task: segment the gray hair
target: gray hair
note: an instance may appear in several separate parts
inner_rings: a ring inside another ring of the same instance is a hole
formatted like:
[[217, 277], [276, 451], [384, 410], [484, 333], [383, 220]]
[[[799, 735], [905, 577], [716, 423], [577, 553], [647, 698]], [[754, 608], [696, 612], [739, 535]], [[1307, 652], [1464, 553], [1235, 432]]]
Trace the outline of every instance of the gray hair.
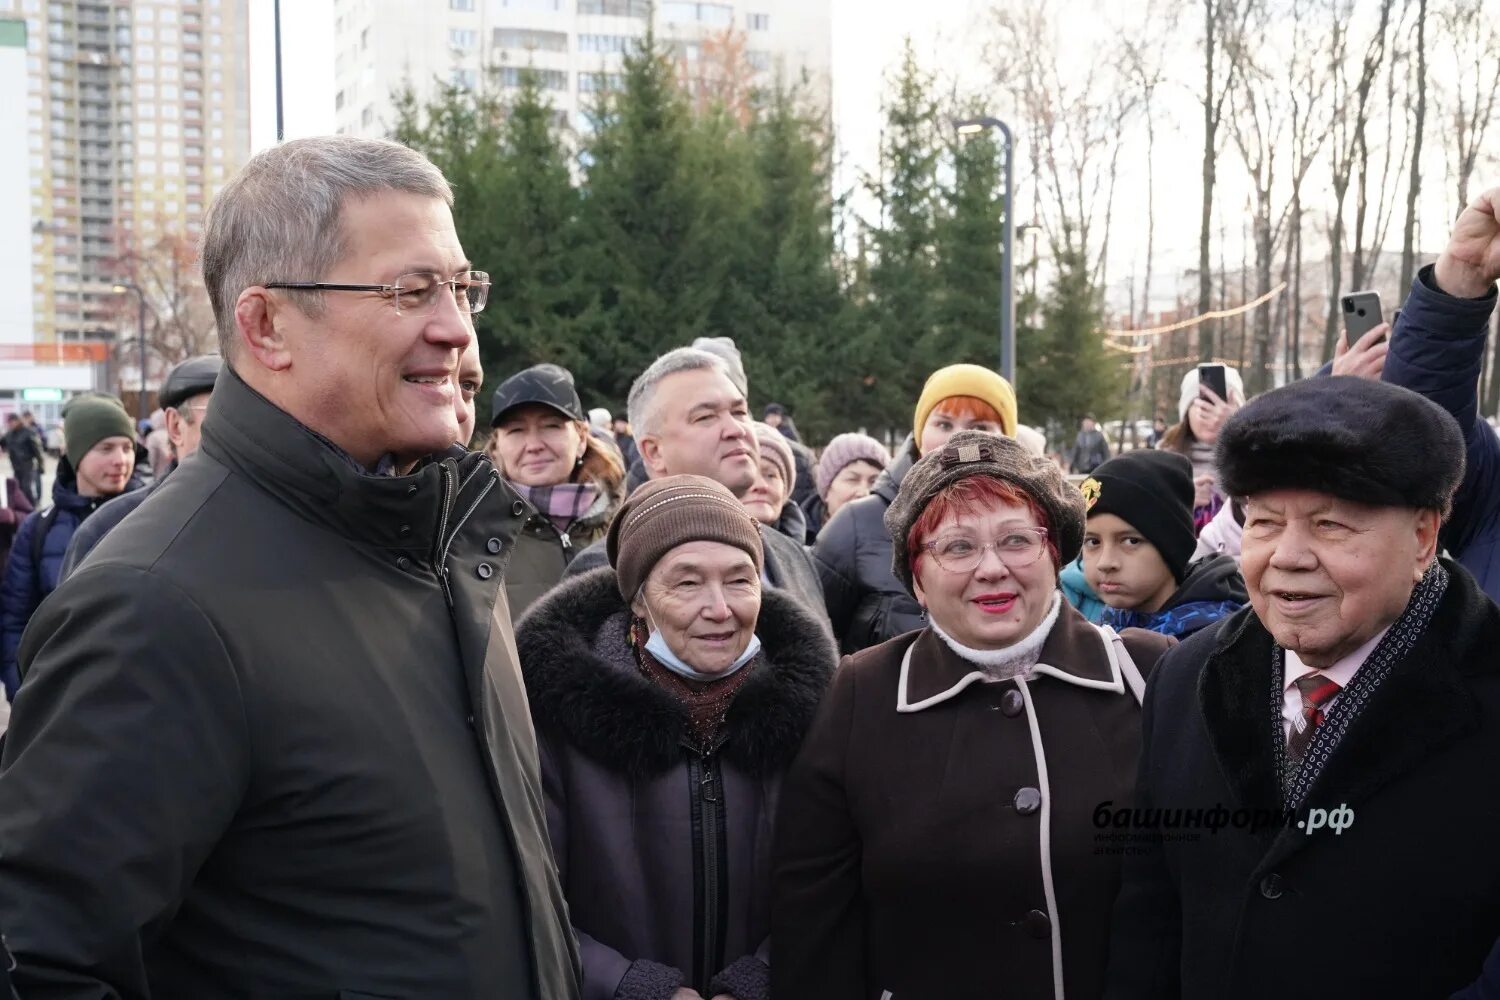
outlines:
[[[333, 135], [291, 140], [254, 156], [217, 196], [208, 213], [202, 244], [203, 276], [215, 317], [222, 357], [232, 363], [237, 339], [235, 308], [239, 295], [247, 288], [273, 281], [318, 281], [342, 259], [348, 248], [342, 221], [343, 208], [349, 199], [389, 190], [442, 199], [451, 209], [453, 192], [440, 170], [421, 154], [394, 142]], [[324, 302], [317, 291], [291, 291], [287, 293], [309, 316], [320, 316]]]
[[722, 373], [733, 382], [733, 376], [726, 362], [717, 355], [692, 347], [675, 348], [659, 357], [633, 382], [627, 401], [628, 420], [635, 435], [653, 434], [657, 432], [655, 397], [660, 382], [668, 376], [682, 372], [702, 370], [713, 370]]

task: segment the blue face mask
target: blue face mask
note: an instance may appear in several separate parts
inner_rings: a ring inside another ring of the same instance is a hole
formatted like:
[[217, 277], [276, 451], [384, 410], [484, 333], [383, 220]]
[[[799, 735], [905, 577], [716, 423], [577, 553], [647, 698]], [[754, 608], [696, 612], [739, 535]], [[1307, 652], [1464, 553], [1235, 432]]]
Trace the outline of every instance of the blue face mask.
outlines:
[[653, 627], [644, 649], [651, 654], [655, 660], [671, 671], [685, 678], [697, 681], [713, 681], [728, 677], [750, 662], [761, 650], [761, 640], [753, 632], [745, 649], [727, 669], [716, 674], [703, 673], [690, 666], [671, 650], [661, 632]]

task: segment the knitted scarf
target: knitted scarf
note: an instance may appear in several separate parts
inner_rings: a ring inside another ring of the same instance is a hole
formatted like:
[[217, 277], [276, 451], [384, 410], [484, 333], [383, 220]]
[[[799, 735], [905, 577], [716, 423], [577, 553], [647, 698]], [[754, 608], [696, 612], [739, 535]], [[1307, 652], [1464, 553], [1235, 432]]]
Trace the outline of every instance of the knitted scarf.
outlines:
[[510, 486], [526, 499], [542, 514], [548, 517], [560, 532], [566, 533], [575, 521], [589, 511], [599, 497], [599, 489], [594, 483], [564, 483], [551, 486], [528, 486], [511, 481]]
[[1273, 652], [1271, 699], [1278, 772], [1287, 808], [1299, 810], [1318, 775], [1332, 755], [1352, 723], [1364, 709], [1370, 698], [1396, 665], [1404, 659], [1427, 630], [1449, 583], [1449, 576], [1440, 564], [1435, 561], [1414, 589], [1407, 606], [1357, 671], [1314, 734], [1298, 768], [1293, 769], [1287, 755], [1282, 712], [1285, 688], [1284, 677], [1285, 657], [1283, 648], [1276, 646]]
[[760, 662], [760, 656], [724, 679], [699, 682], [685, 678], [660, 664], [644, 647], [650, 635], [649, 627], [643, 619], [633, 616], [629, 628], [629, 641], [642, 674], [677, 699], [687, 711], [689, 718], [688, 735], [699, 752], [708, 752], [718, 745], [728, 710], [735, 696]]

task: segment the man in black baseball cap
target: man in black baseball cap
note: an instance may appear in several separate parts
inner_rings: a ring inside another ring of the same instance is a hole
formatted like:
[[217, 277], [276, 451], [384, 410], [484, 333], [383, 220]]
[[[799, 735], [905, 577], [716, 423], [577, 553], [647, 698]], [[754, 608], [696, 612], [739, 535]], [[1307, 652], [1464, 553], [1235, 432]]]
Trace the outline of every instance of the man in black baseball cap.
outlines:
[[197, 451], [209, 400], [222, 365], [222, 359], [216, 355], [201, 355], [183, 361], [169, 371], [158, 395], [158, 401], [165, 413], [166, 427], [174, 457], [165, 474], [147, 488], [125, 493], [101, 507], [75, 530], [64, 558], [60, 579], [66, 579], [101, 540], [130, 513], [135, 510], [180, 463]]

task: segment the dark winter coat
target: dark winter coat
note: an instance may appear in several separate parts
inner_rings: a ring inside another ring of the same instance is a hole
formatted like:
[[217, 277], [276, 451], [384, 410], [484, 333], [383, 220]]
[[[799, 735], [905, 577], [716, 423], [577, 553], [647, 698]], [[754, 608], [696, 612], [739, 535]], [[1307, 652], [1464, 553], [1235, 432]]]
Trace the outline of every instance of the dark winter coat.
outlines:
[[23, 424], [7, 431], [3, 438], [3, 447], [15, 473], [19, 477], [23, 471], [30, 471], [44, 461], [44, 450], [37, 432], [33, 429]]
[[1217, 555], [1204, 558], [1190, 565], [1180, 586], [1157, 612], [1132, 611], [1107, 608], [1100, 621], [1116, 629], [1139, 628], [1182, 639], [1237, 611], [1248, 602], [1248, 593], [1237, 561], [1230, 556]]
[[771, 829], [782, 776], [797, 750], [836, 662], [834, 647], [823, 626], [792, 599], [765, 589], [757, 628], [764, 650], [728, 711], [725, 738], [715, 753], [702, 755], [688, 746], [685, 710], [669, 693], [641, 673], [626, 637], [630, 609], [618, 592], [615, 573], [607, 567], [568, 582], [538, 603], [519, 625], [517, 643], [540, 744], [550, 833], [584, 964], [584, 1000], [664, 1000], [682, 983], [708, 998], [726, 991], [740, 1000], [763, 1000], [767, 995]]
[[[1124, 669], [1098, 629], [1065, 603], [1030, 678], [991, 682], [928, 628], [845, 658], [784, 786], [778, 820], [773, 888], [774, 982], [776, 1000], [981, 1000], [1060, 997], [1053, 978], [1060, 971], [1069, 1000], [1096, 1000], [1102, 992], [1111, 907], [1118, 885], [1119, 859], [1098, 837], [1091, 818], [1100, 802], [1130, 803], [1139, 746], [1140, 707]], [[1172, 639], [1134, 630], [1122, 638], [1139, 673], [1147, 673]]]
[[[761, 525], [760, 532], [764, 548], [764, 573], [772, 588], [781, 590], [798, 599], [807, 610], [826, 623], [827, 619], [822, 583], [806, 548], [773, 527]], [[609, 565], [605, 541], [601, 539], [577, 555], [562, 576], [565, 581]]]
[[[14, 698], [19, 680], [17, 656], [23, 634], [31, 617], [44, 598], [55, 590], [62, 576], [65, 555], [74, 531], [113, 497], [82, 497], [77, 491], [77, 479], [70, 463], [64, 460], [59, 462], [52, 492], [52, 506], [29, 514], [15, 533], [0, 589], [0, 673], [7, 695]], [[33, 559], [33, 534], [45, 530], [39, 561]], [[126, 486], [126, 493], [140, 490], [143, 482], [134, 474]]]
[[161, 477], [143, 488], [124, 493], [105, 502], [74, 531], [63, 560], [59, 580], [66, 579], [101, 540], [152, 494], [179, 465], [174, 459]]
[[1431, 266], [1423, 268], [1413, 283], [1394, 330], [1384, 368], [1383, 380], [1413, 390], [1445, 408], [1456, 420], [1466, 439], [1466, 472], [1455, 497], [1453, 513], [1444, 526], [1441, 542], [1476, 578], [1489, 597], [1500, 602], [1500, 439], [1479, 412], [1478, 388], [1488, 335], [1488, 320], [1496, 305], [1497, 291], [1493, 288], [1481, 299], [1459, 299], [1438, 291]]
[[0, 760], [0, 915], [21, 995], [55, 998], [296, 998], [577, 997], [576, 956], [547, 839], [535, 742], [500, 585], [505, 553], [522, 520], [492, 465], [478, 453], [440, 456], [406, 477], [371, 475], [224, 369], [199, 449], [37, 612], [20, 650], [25, 675]]
[[848, 503], [823, 526], [813, 552], [827, 601], [830, 620], [844, 652], [855, 652], [925, 626], [920, 605], [894, 574], [892, 542], [883, 517], [899, 491], [901, 481], [918, 456], [909, 438], [888, 468], [879, 475], [870, 495]]
[[806, 525], [805, 543], [810, 546], [815, 544], [823, 526], [828, 519], [826, 503], [816, 493], [801, 505]]
[[790, 484], [789, 501], [800, 507], [816, 496], [816, 460], [811, 450], [797, 439], [793, 438], [788, 440], [794, 459], [794, 482]]
[[[1500, 613], [1467, 572], [1445, 560], [1451, 579], [1425, 635], [1374, 691], [1316, 778], [1305, 804], [1308, 808], [1352, 810], [1352, 824], [1313, 831], [1281, 823], [1217, 827], [1188, 838], [1186, 829], [1127, 858], [1111, 941], [1110, 1000], [1324, 1000], [1329, 997], [1442, 998], [1475, 978], [1500, 931], [1500, 854], [1493, 843], [1500, 824], [1500, 799], [1491, 793], [1500, 744]], [[1279, 678], [1272, 678], [1274, 640], [1248, 607], [1184, 642], [1165, 657], [1148, 687], [1142, 723], [1143, 747], [1137, 798], [1140, 811], [1209, 810], [1282, 812], [1277, 760], [1281, 739]], [[1300, 811], [1294, 821], [1312, 825]]]
[[806, 516], [803, 510], [795, 501], [788, 499], [783, 506], [780, 517], [774, 527], [782, 534], [805, 548], [807, 533], [807, 523]]
[[561, 532], [550, 518], [537, 512], [528, 504], [529, 515], [516, 541], [505, 575], [506, 592], [512, 614], [518, 618], [539, 599], [556, 586], [575, 557], [604, 536], [610, 520], [622, 501], [622, 496], [602, 490], [594, 505], [571, 525], [567, 532]]
[[1086, 474], [1110, 458], [1110, 449], [1107, 439], [1101, 430], [1095, 428], [1091, 430], [1080, 430], [1069, 453], [1070, 472], [1077, 474]]

